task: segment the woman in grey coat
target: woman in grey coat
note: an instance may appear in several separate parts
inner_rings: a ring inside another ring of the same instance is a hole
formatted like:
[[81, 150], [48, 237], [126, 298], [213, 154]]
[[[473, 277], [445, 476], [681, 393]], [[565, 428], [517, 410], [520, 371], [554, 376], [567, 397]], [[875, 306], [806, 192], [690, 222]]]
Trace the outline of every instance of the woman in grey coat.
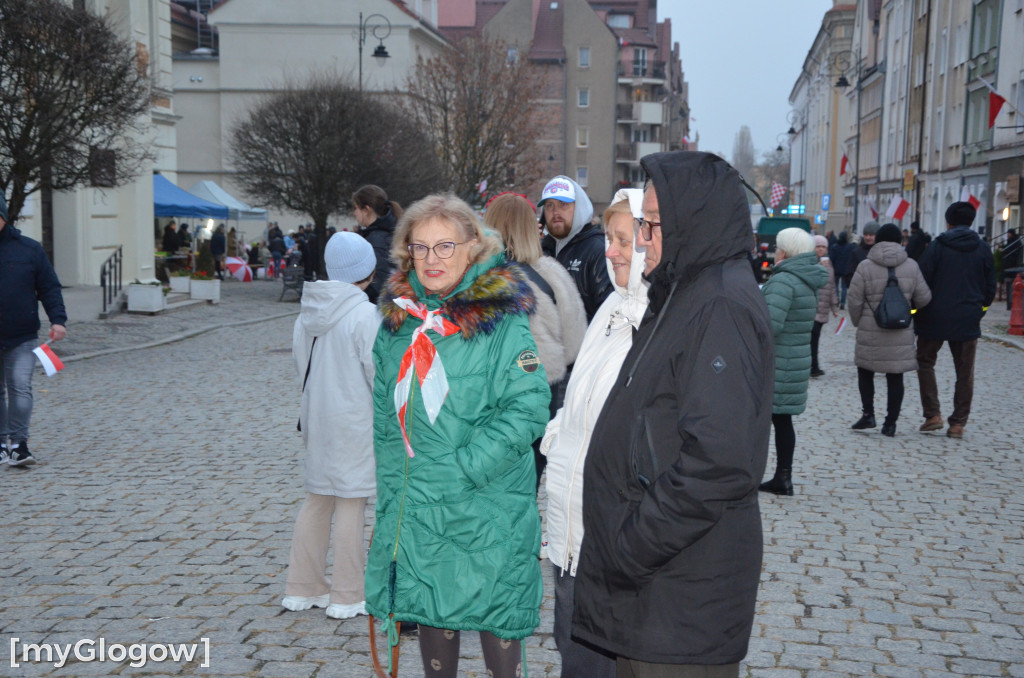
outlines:
[[847, 299], [850, 319], [857, 328], [855, 352], [855, 361], [858, 371], [858, 383], [862, 404], [862, 417], [851, 427], [857, 431], [876, 427], [873, 407], [874, 387], [873, 378], [877, 371], [886, 374], [888, 396], [886, 417], [882, 427], [882, 434], [894, 437], [904, 394], [903, 373], [918, 369], [913, 328], [895, 329], [880, 328], [875, 321], [874, 313], [882, 299], [888, 279], [888, 269], [893, 268], [900, 290], [914, 308], [923, 308], [931, 301], [931, 293], [916, 262], [909, 258], [901, 244], [902, 235], [896, 224], [887, 224], [878, 229], [875, 244], [853, 275]]

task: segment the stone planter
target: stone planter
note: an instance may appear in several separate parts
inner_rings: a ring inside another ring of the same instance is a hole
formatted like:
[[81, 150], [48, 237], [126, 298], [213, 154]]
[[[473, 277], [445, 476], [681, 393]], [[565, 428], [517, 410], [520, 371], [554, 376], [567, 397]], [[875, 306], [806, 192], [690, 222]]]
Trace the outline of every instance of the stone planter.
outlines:
[[170, 288], [172, 293], [189, 294], [190, 292], [190, 278], [187, 276], [170, 276], [169, 278]]
[[133, 312], [158, 312], [164, 310], [166, 306], [166, 302], [164, 292], [161, 285], [138, 284], [128, 284], [128, 311]]
[[219, 303], [220, 295], [220, 280], [205, 280], [191, 279], [190, 284], [190, 295], [192, 299], [196, 299], [207, 300], [213, 303]]

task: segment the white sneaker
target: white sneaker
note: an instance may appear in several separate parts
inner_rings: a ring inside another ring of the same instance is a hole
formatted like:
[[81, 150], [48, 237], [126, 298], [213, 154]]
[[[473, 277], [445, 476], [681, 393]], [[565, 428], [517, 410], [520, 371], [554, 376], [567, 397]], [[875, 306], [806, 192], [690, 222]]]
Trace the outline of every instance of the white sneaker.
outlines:
[[314, 607], [323, 608], [329, 604], [329, 593], [321, 596], [313, 597], [285, 596], [282, 600], [281, 605], [286, 609], [292, 611], [300, 611], [310, 609]]
[[361, 615], [366, 615], [365, 604], [365, 600], [355, 604], [332, 604], [327, 607], [326, 612], [327, 617], [335, 619], [349, 619]]
[[7, 445], [4, 443], [0, 443], [0, 464], [8, 464], [9, 462], [10, 456], [8, 452]]

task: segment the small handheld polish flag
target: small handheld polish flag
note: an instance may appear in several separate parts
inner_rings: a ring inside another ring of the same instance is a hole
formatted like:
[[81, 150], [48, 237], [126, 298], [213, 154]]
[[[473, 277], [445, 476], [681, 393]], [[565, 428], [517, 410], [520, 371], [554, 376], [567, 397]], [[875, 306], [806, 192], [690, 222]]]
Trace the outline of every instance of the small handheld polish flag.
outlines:
[[64, 364], [51, 349], [47, 342], [32, 350], [36, 356], [44, 369], [47, 376], [52, 377], [60, 371], [64, 369]]
[[835, 331], [835, 335], [839, 335], [845, 327], [847, 323], [847, 318], [844, 316], [839, 319], [837, 327]]

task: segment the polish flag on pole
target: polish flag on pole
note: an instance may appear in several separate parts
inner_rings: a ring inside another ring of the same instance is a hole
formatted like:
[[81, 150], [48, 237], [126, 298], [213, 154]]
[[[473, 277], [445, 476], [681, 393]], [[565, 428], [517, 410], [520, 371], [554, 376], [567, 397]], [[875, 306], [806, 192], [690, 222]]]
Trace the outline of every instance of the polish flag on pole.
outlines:
[[47, 342], [32, 350], [40, 362], [45, 371], [47, 377], [52, 377], [64, 368], [64, 364], [51, 349]]
[[1006, 103], [1006, 99], [994, 91], [990, 91], [989, 98], [989, 115], [988, 128], [991, 129], [994, 125], [996, 119], [1002, 107]]
[[477, 186], [478, 192], [482, 195], [486, 193], [488, 184], [487, 179], [483, 179]]
[[872, 218], [876, 220], [878, 219], [879, 214], [872, 199], [867, 199], [867, 205], [872, 215]]
[[886, 212], [886, 216], [893, 219], [898, 220], [902, 219], [910, 207], [910, 203], [897, 194], [891, 202]]
[[841, 160], [840, 175], [843, 176], [847, 172], [848, 162], [848, 157], [846, 153], [844, 153]]
[[960, 196], [960, 202], [968, 202], [977, 210], [981, 204], [979, 199], [974, 196], [965, 185], [962, 189]]

